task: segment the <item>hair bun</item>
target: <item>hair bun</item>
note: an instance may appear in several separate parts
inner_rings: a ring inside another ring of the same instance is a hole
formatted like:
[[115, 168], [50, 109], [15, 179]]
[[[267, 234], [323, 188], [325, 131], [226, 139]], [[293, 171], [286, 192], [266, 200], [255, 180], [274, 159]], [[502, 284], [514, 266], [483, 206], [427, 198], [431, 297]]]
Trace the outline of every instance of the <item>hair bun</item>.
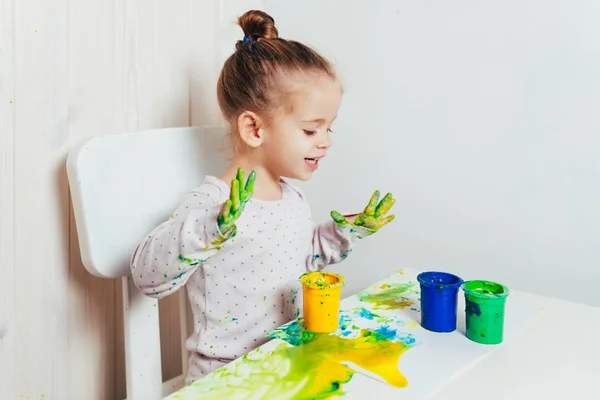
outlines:
[[269, 39], [278, 38], [278, 31], [275, 25], [274, 19], [269, 15], [262, 11], [258, 10], [251, 10], [248, 11], [238, 18], [238, 23], [243, 31], [245, 36], [252, 41], [256, 41], [262, 38]]

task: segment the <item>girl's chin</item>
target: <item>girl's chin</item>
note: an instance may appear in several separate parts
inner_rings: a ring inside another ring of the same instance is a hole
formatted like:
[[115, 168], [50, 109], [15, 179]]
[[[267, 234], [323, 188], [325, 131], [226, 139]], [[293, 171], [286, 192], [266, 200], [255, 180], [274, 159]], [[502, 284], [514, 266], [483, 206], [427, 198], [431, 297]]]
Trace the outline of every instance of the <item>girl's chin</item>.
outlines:
[[309, 171], [311, 172], [306, 172], [300, 173], [290, 174], [287, 176], [285, 176], [285, 177], [290, 179], [302, 181], [306, 181], [310, 180], [313, 176], [313, 171]]

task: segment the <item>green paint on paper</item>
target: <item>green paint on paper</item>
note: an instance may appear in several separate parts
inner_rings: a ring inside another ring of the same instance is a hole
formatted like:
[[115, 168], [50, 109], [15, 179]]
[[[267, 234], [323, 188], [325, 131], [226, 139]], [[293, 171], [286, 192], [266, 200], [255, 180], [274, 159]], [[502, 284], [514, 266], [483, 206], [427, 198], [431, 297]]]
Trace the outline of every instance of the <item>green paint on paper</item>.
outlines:
[[357, 294], [358, 299], [362, 302], [370, 303], [374, 305], [374, 309], [392, 310], [397, 309], [401, 309], [412, 306], [414, 302], [406, 297], [409, 293], [414, 293], [416, 286], [413, 282], [406, 283], [384, 284], [379, 286], [376, 291], [371, 291], [368, 289]]
[[342, 394], [342, 384], [347, 383], [352, 378], [354, 371], [346, 366], [326, 360], [320, 356], [308, 346], [292, 347], [285, 343], [281, 343], [272, 351], [266, 354], [259, 348], [242, 357], [239, 361], [228, 365], [201, 379], [169, 397], [170, 400], [215, 399], [244, 399], [248, 398], [265, 399], [328, 399], [336, 395]]
[[351, 362], [360, 367], [379, 375], [393, 387], [406, 387], [407, 381], [398, 369], [399, 357], [410, 347], [402, 342], [391, 342], [384, 335], [364, 328], [358, 337], [350, 339], [324, 334], [313, 334], [309, 337], [303, 337], [296, 347], [285, 343], [278, 344], [272, 351], [265, 353], [259, 348], [244, 356], [239, 360], [194, 383], [170, 397], [171, 400], [239, 398], [291, 399], [329, 399], [343, 394], [342, 385], [350, 381], [355, 371], [341, 363]]
[[268, 336], [266, 337], [279, 339], [287, 342], [294, 346], [298, 346], [302, 344], [307, 342], [317, 334], [302, 329], [303, 321], [304, 319], [300, 318], [297, 320], [277, 328], [273, 331], [266, 335]]

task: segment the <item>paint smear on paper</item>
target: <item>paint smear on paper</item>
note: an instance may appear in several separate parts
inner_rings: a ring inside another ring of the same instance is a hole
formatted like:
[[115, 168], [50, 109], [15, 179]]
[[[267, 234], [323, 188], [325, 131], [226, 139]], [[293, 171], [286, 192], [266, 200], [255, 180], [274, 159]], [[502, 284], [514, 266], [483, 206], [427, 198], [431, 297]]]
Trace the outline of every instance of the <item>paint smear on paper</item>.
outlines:
[[[354, 331], [351, 338], [343, 333], [339, 336], [334, 334], [317, 334], [306, 331], [301, 328], [302, 321], [300, 321], [285, 325], [268, 335], [283, 340], [297, 347], [314, 352], [332, 361], [340, 363], [345, 362], [351, 362], [362, 368], [379, 376], [389, 384], [396, 387], [407, 387], [407, 381], [398, 368], [399, 358], [411, 345], [400, 339], [410, 336], [399, 334], [395, 329], [381, 330], [362, 329], [354, 325], [349, 328]], [[414, 338], [409, 338], [408, 341], [414, 342]]]
[[362, 291], [357, 294], [358, 299], [362, 302], [373, 304], [375, 310], [388, 310], [403, 309], [413, 305], [415, 302], [407, 297], [409, 294], [416, 293], [417, 287], [414, 283], [410, 282], [408, 283], [393, 283], [381, 285], [374, 290], [373, 289], [369, 289]]
[[350, 381], [354, 373], [352, 369], [344, 365], [330, 361], [319, 355], [316, 349], [321, 346], [310, 345], [293, 347], [286, 343], [281, 343], [272, 351], [265, 353], [259, 348], [242, 357], [239, 361], [228, 365], [195, 382], [171, 396], [171, 400], [256, 398], [275, 399], [328, 399], [342, 395], [342, 385]]
[[402, 342], [392, 342], [379, 333], [363, 328], [356, 338], [348, 339], [326, 334], [318, 334], [306, 335], [300, 345], [291, 347], [286, 343], [281, 343], [272, 351], [265, 354], [260, 348], [244, 356], [238, 362], [233, 363], [194, 383], [170, 397], [171, 400], [237, 398], [300, 399], [329, 399], [343, 394], [343, 384], [349, 382], [355, 372], [341, 362], [351, 362], [380, 376], [391, 385], [397, 387], [407, 387], [407, 381], [398, 368], [399, 358], [409, 347]]
[[[283, 340], [294, 346], [306, 347], [310, 346], [318, 351], [323, 357], [336, 362], [351, 362], [367, 371], [375, 374], [392, 386], [401, 387], [407, 386], [407, 381], [398, 368], [399, 358], [404, 352], [415, 344], [415, 339], [412, 334], [400, 331], [402, 324], [390, 319], [393, 324], [378, 324], [374, 321], [381, 317], [364, 308], [359, 308], [348, 311], [341, 311], [339, 329], [331, 334], [316, 334], [302, 329], [303, 320], [299, 319], [276, 329], [266, 336]], [[369, 323], [374, 328], [364, 328], [365, 323]]]

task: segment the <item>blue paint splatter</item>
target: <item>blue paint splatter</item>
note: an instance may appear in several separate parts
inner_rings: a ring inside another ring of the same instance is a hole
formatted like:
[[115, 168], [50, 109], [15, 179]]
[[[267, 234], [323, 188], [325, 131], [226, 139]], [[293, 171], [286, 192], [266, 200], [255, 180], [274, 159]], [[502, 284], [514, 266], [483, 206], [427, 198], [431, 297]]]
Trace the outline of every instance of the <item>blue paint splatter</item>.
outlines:
[[352, 322], [352, 316], [344, 313], [340, 313], [339, 320], [339, 329], [343, 331], [347, 329], [348, 327]]
[[374, 314], [369, 310], [365, 308], [360, 308], [360, 309], [356, 311], [357, 315], [362, 318], [369, 320], [373, 320], [373, 319], [376, 315]]
[[408, 345], [412, 345], [416, 343], [416, 341], [415, 337], [411, 334], [407, 334], [403, 336], [398, 336], [397, 339], [403, 342]]
[[397, 332], [395, 329], [393, 329], [386, 325], [384, 325], [377, 328], [376, 332], [380, 334], [384, 337], [389, 340], [393, 340], [396, 336]]

